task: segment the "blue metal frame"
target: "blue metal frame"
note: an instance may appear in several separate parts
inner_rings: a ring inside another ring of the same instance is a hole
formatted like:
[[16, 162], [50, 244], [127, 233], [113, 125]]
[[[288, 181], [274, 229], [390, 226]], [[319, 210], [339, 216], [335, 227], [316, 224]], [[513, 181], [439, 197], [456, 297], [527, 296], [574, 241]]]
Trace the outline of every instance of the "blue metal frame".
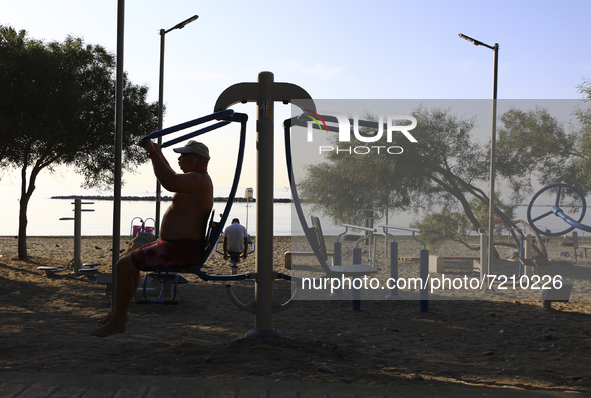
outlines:
[[[232, 263], [230, 266], [234, 271], [234, 269], [238, 268], [237, 263], [241, 261], [240, 260], [239, 257], [237, 261], [232, 258]], [[252, 250], [247, 252], [247, 254], [252, 254], [255, 250], [255, 244], [253, 241], [249, 241], [248, 244], [252, 245]], [[219, 251], [218, 249], [218, 245], [221, 243], [224, 243], [221, 241], [217, 241], [215, 247], [215, 251], [219, 254], [223, 255], [224, 253]]]
[[[143, 137], [140, 141], [143, 143], [150, 139], [158, 138], [171, 133], [186, 129], [187, 128], [210, 121], [215, 120], [220, 120], [224, 118], [232, 117], [234, 114], [234, 110], [229, 109], [218, 112], [202, 117], [183, 123], [160, 130], [151, 133]], [[185, 139], [192, 138], [188, 136], [194, 133], [190, 133], [185, 136], [184, 140]], [[247, 115], [238, 113], [235, 115], [242, 115], [247, 117]], [[239, 119], [234, 121], [240, 121]]]
[[[202, 271], [201, 269], [211, 253], [223, 229], [229, 215], [232, 205], [234, 201], [242, 169], [245, 150], [246, 138], [246, 123], [248, 119], [248, 115], [240, 113], [236, 113], [232, 110], [225, 110], [165, 129], [154, 132], [142, 138], [143, 142], [190, 127], [213, 120], [225, 118], [226, 120], [188, 134], [165, 143], [161, 147], [165, 147], [196, 136], [209, 132], [233, 122], [241, 122], [240, 138], [237, 162], [233, 182], [226, 206], [222, 214], [221, 219], [217, 222], [211, 220], [208, 228], [210, 229], [209, 234], [205, 243], [205, 248], [200, 262], [193, 267], [175, 268], [177, 267], [156, 268], [144, 277], [155, 276], [165, 278], [169, 278], [180, 273], [191, 273], [196, 275], [205, 281], [214, 280], [224, 281], [243, 280], [247, 278], [247, 274], [229, 275], [212, 275]], [[151, 303], [168, 304], [167, 300], [162, 298], [162, 291], [159, 298], [154, 300], [145, 299]], [[171, 301], [175, 301], [178, 278], [179, 277], [175, 276], [174, 287], [174, 297]], [[145, 296], [146, 278], [144, 284], [144, 298]]]
[[[286, 161], [289, 181], [294, 205], [302, 228], [315, 256], [328, 277], [339, 275], [330, 268], [322, 256], [316, 234], [315, 227], [308, 227], [301, 205], [298, 194], [293, 173], [293, 168], [290, 138], [290, 131], [293, 119], [284, 120], [284, 134]], [[352, 295], [352, 310], [360, 310], [361, 305], [360, 290], [353, 288]], [[354, 249], [353, 254], [353, 265], [361, 265], [361, 249]], [[340, 265], [340, 242], [336, 242], [334, 250], [335, 262]], [[289, 276], [281, 273], [280, 276], [284, 279], [301, 284], [301, 278], [293, 276]], [[346, 296], [345, 292], [337, 292], [336, 295], [341, 296]]]
[[[591, 227], [581, 223], [586, 213], [586, 202], [584, 193], [575, 187], [565, 183], [555, 183], [547, 186], [538, 191], [532, 198], [528, 206], [527, 213], [528, 222], [535, 231], [546, 236], [558, 236], [563, 235], [577, 228], [587, 232], [591, 232]], [[563, 210], [560, 207], [560, 197], [563, 188], [571, 189], [576, 193], [581, 201], [582, 208], [578, 220], [576, 220], [565, 214]], [[539, 196], [546, 191], [557, 187], [557, 193], [555, 202], [550, 211], [547, 212], [535, 218], [532, 218], [531, 211], [534, 203], [538, 196]], [[543, 231], [536, 227], [534, 223], [552, 214], [553, 214], [566, 222], [571, 227], [559, 232]]]
[[[330, 268], [321, 255], [320, 248], [315, 235], [315, 229], [312, 227], [308, 227], [301, 205], [298, 194], [293, 173], [293, 166], [291, 150], [290, 135], [290, 131], [293, 119], [286, 119], [284, 122], [284, 132], [285, 150], [287, 169], [289, 182], [293, 200], [298, 218], [313, 252], [327, 276], [329, 276], [333, 274]], [[296, 280], [297, 276], [292, 278]]]
[[[307, 122], [297, 117], [284, 120], [284, 134], [286, 161], [289, 181], [296, 212], [307, 239], [317, 259], [328, 277], [335, 274], [324, 260], [320, 252], [319, 244], [316, 239], [314, 227], [308, 227], [300, 202], [293, 172], [290, 137], [290, 130], [292, 125], [305, 126]], [[425, 281], [428, 275], [428, 260], [429, 252], [426, 248], [420, 251], [420, 277]], [[420, 290], [419, 308], [421, 312], [428, 312], [428, 289], [425, 287]], [[360, 291], [353, 290], [352, 308], [355, 310], [360, 310]], [[301, 284], [302, 278], [281, 273], [280, 275], [283, 279]], [[361, 264], [361, 249], [354, 249], [353, 258], [353, 264]], [[334, 252], [335, 263], [340, 263], [340, 242], [336, 242]], [[378, 122], [363, 121], [359, 120], [359, 125], [374, 128], [379, 126]], [[336, 121], [336, 118], [330, 116], [324, 117], [325, 120], [331, 122]], [[328, 131], [339, 131], [331, 126], [328, 126]]]

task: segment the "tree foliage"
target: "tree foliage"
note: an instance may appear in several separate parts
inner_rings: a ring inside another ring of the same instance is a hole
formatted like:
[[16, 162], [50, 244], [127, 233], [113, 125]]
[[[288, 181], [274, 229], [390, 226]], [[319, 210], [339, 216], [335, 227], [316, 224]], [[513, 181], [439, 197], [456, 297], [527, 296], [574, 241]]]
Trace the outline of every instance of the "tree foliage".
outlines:
[[[399, 142], [387, 143], [385, 136], [373, 145], [389, 146], [398, 144], [404, 148], [403, 154], [395, 155], [374, 151], [364, 155], [352, 155], [346, 152], [331, 151], [326, 154], [326, 162], [308, 167], [308, 174], [299, 184], [303, 198], [316, 205], [314, 209], [332, 217], [335, 222], [352, 222], [357, 209], [373, 206], [380, 209], [388, 208], [401, 211], [430, 212], [433, 208], [459, 204], [475, 228], [481, 227], [480, 222], [472, 211], [469, 202], [473, 196], [488, 204], [488, 196], [478, 186], [488, 180], [488, 150], [487, 146], [474, 141], [471, 132], [475, 125], [475, 120], [456, 117], [449, 109], [427, 109], [420, 106], [411, 113], [417, 120], [417, 127], [411, 131], [418, 143], [409, 143], [402, 137]], [[365, 144], [352, 138], [351, 146]], [[338, 147], [337, 137], [333, 137], [333, 145]]]
[[[497, 172], [510, 182], [515, 200], [522, 200], [531, 196], [534, 184], [546, 185], [551, 183], [562, 182], [576, 186], [584, 191], [591, 190], [591, 122], [591, 108], [585, 106], [573, 110], [574, 119], [567, 122], [561, 122], [546, 108], [539, 107], [529, 110], [512, 109], [500, 117], [501, 124], [497, 148]], [[579, 86], [579, 91], [586, 96], [587, 101], [591, 100], [591, 83], [587, 81]]]
[[429, 250], [433, 252], [446, 241], [449, 239], [459, 242], [474, 250], [467, 242], [467, 237], [472, 227], [465, 216], [463, 212], [455, 211], [450, 210], [448, 207], [444, 207], [438, 212], [434, 212], [426, 215], [419, 221], [411, 223], [409, 226], [421, 230], [421, 239], [425, 241]]
[[[44, 169], [51, 169], [60, 165], [68, 166], [84, 177], [84, 187], [110, 185], [114, 182], [115, 144], [114, 132], [116, 84], [115, 73], [115, 57], [100, 46], [85, 44], [81, 38], [68, 37], [62, 42], [45, 42], [29, 38], [25, 30], [17, 31], [11, 27], [0, 26], [0, 85], [3, 89], [3, 94], [0, 98], [0, 134], [2, 141], [0, 152], [0, 166], [21, 170], [21, 192], [19, 227], [19, 258], [26, 258], [26, 211], [29, 200], [34, 190], [37, 176]], [[142, 149], [135, 145], [139, 138], [157, 128], [157, 103], [148, 103], [146, 99], [148, 90], [145, 86], [134, 85], [124, 78], [124, 117], [123, 168], [130, 171], [147, 160]]]
[[[372, 207], [397, 211], [412, 211], [425, 214], [424, 218], [414, 225], [424, 231], [423, 237], [428, 239], [433, 249], [444, 239], [452, 238], [461, 241], [467, 225], [459, 220], [464, 216], [474, 230], [488, 226], [490, 144], [478, 143], [473, 135], [475, 119], [457, 117], [448, 109], [427, 109], [421, 106], [410, 113], [417, 119], [417, 125], [411, 132], [418, 142], [413, 144], [407, 142], [387, 143], [384, 138], [372, 145], [388, 146], [397, 144], [404, 147], [404, 152], [396, 156], [374, 151], [364, 155], [353, 155], [345, 151], [326, 152], [326, 162], [309, 166], [307, 175], [299, 184], [303, 198], [315, 205], [313, 209], [331, 217], [337, 223], [354, 222], [357, 209]], [[567, 123], [555, 118], [548, 109], [537, 107], [529, 110], [513, 108], [499, 117], [496, 159], [497, 187], [506, 182], [512, 189], [511, 198], [502, 198], [498, 192], [495, 196], [494, 228], [497, 235], [504, 228], [508, 228], [516, 246], [519, 242], [513, 219], [516, 206], [530, 198], [534, 185], [565, 181], [587, 191], [591, 189], [591, 108], [584, 107], [574, 110], [574, 120]], [[587, 101], [591, 101], [591, 81], [587, 80], [578, 87]], [[540, 255], [547, 255], [541, 242], [533, 248]], [[351, 147], [366, 144], [352, 138]], [[334, 135], [332, 146], [342, 146]]]
[[[373, 152], [363, 155], [351, 155], [347, 152], [327, 152], [326, 162], [308, 167], [308, 175], [298, 184], [303, 196], [307, 201], [315, 204], [314, 211], [320, 211], [338, 223], [354, 221], [356, 209], [370, 207], [427, 214], [427, 218], [420, 222], [424, 234], [432, 234], [431, 247], [436, 247], [442, 236], [452, 237], [465, 243], [464, 235], [465, 223], [458, 231], [459, 214], [475, 230], [488, 225], [488, 217], [483, 217], [483, 209], [488, 209], [489, 198], [483, 187], [488, 187], [489, 175], [489, 145], [476, 141], [472, 132], [476, 125], [475, 118], [462, 118], [453, 114], [450, 109], [428, 109], [421, 106], [410, 113], [417, 119], [417, 125], [411, 132], [418, 142], [412, 144], [405, 141], [387, 143], [385, 137], [375, 145], [389, 146], [398, 144], [404, 148], [403, 153], [398, 155]], [[511, 219], [515, 207], [509, 203], [504, 203], [496, 196], [495, 201], [495, 225], [513, 226]], [[351, 146], [364, 144], [352, 139]], [[339, 145], [335, 136], [333, 146]]]
[[522, 200], [531, 195], [532, 191], [532, 184], [536, 182], [545, 185], [553, 182], [566, 181], [577, 184], [576, 159], [582, 155], [578, 149], [576, 134], [567, 130], [565, 126], [554, 117], [544, 108], [537, 107], [528, 111], [517, 109], [512, 109], [500, 116], [501, 126], [498, 131], [497, 156], [497, 172], [508, 180], [511, 185], [515, 197]]
[[586, 106], [578, 109], [574, 112], [578, 123], [577, 130], [577, 135], [579, 146], [579, 152], [581, 155], [576, 163], [577, 163], [577, 170], [576, 172], [577, 180], [586, 182], [583, 186], [582, 184], [578, 187], [587, 191], [591, 190], [591, 180], [589, 177], [591, 174], [591, 80], [586, 80], [578, 86], [579, 91], [583, 96]]

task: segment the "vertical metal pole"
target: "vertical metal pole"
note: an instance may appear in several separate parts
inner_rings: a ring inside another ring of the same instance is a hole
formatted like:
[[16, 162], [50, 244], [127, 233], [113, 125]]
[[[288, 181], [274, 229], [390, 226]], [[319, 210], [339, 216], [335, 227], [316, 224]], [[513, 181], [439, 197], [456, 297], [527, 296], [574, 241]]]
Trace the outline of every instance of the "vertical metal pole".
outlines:
[[74, 204], [75, 204], [74, 209], [75, 216], [74, 217], [74, 259], [73, 270], [75, 274], [80, 270], [82, 262], [81, 261], [81, 215], [82, 211], [81, 206], [82, 203], [80, 198], [76, 198]]
[[113, 237], [112, 238], [112, 294], [111, 309], [114, 311], [116, 299], [115, 289], [116, 285], [116, 276], [115, 267], [119, 258], [120, 242], [121, 197], [122, 167], [123, 126], [123, 103], [124, 47], [124, 38], [125, 0], [118, 0], [117, 27], [116, 75], [116, 96], [115, 119], [115, 160], [114, 183]]
[[251, 200], [253, 196], [253, 192], [252, 188], [246, 188], [245, 192], [245, 196], [247, 200], [246, 215], [246, 225], [245, 227], [248, 232], [249, 213], [250, 201]]
[[[340, 242], [336, 242], [335, 241], [334, 246], [333, 265], [335, 266], [342, 265], [342, 243]], [[343, 291], [341, 287], [339, 286], [338, 288], [333, 291], [330, 295], [330, 297], [339, 297], [348, 298], [347, 294]]]
[[488, 255], [489, 252], [488, 247], [488, 240], [486, 232], [479, 230], [480, 236], [480, 276], [481, 280], [490, 274], [489, 260]]
[[429, 271], [428, 267], [429, 257], [429, 250], [423, 248], [420, 252], [420, 274], [421, 286], [419, 300], [420, 312], [428, 312], [428, 303], [429, 291], [426, 282], [428, 279]]
[[333, 265], [335, 266], [342, 265], [342, 243], [340, 242], [335, 242], [334, 244], [334, 248], [333, 253], [334, 251], [333, 260]]
[[[357, 311], [361, 311], [361, 288], [355, 288], [355, 279], [353, 276], [352, 281], [352, 285], [351, 289], [352, 299], [351, 303], [352, 305], [352, 309]], [[362, 252], [362, 248], [354, 248], [353, 251], [353, 264], [356, 265], [361, 264]]]
[[498, 59], [498, 51], [499, 47], [497, 42], [493, 47], [494, 57], [493, 86], [492, 122], [491, 141], [490, 178], [489, 229], [489, 245], [488, 266], [490, 271], [492, 272], [494, 245], [494, 214], [495, 202], [494, 198], [495, 176], [496, 146], [496, 125], [497, 103]]
[[[387, 232], [388, 231], [384, 230], [384, 244], [385, 258], [388, 258], [389, 256], [388, 249], [388, 245]], [[385, 216], [386, 214], [385, 220], [385, 224], [388, 225], [388, 209], [386, 206], [385, 211]]]
[[[532, 260], [532, 236], [531, 234], [527, 234], [525, 238], [524, 247], [524, 258], [528, 260]], [[524, 275], [525, 275], [531, 278], [534, 274], [534, 268], [531, 266], [528, 266], [524, 267]], [[576, 255], [576, 249], [575, 251], [575, 257]]]
[[[161, 38], [160, 43], [160, 56], [159, 79], [159, 89], [158, 112], [158, 130], [163, 129], [163, 95], [164, 73], [164, 61], [165, 39], [166, 30], [162, 29], [161, 28], [160, 33]], [[156, 198], [155, 221], [155, 236], [159, 238], [160, 221], [161, 199], [161, 184], [157, 179], [156, 186]], [[157, 142], [160, 146], [162, 143], [162, 137], [158, 137]]]
[[272, 325], [272, 314], [273, 296], [272, 292], [273, 272], [273, 220], [274, 148], [274, 100], [273, 95], [274, 75], [270, 72], [261, 72], [258, 77], [260, 93], [257, 105], [257, 181], [256, 220], [256, 268], [255, 297], [256, 308], [254, 337], [275, 336]]
[[[391, 268], [391, 275], [390, 277], [393, 284], [394, 282], [394, 287], [390, 289], [390, 294], [385, 297], [387, 299], [404, 299], [399, 293], [398, 284], [397, 286], [398, 278], [398, 242], [394, 241], [390, 243], [391, 250], [390, 248], [391, 256], [390, 262]], [[384, 236], [387, 237], [387, 235]]]
[[246, 214], [246, 223], [245, 227], [248, 232], [248, 217], [250, 198], [247, 197]]

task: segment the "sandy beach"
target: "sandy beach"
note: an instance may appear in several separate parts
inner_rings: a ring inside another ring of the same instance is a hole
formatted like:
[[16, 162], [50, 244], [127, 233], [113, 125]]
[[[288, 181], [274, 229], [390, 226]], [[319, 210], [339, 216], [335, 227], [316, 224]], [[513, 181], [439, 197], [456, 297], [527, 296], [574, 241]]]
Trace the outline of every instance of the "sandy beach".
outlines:
[[[96, 283], [96, 275], [72, 275], [68, 270], [48, 276], [36, 267], [49, 265], [62, 268], [73, 258], [73, 237], [28, 237], [29, 261], [16, 260], [17, 242], [13, 237], [0, 237], [0, 290], [1, 308], [0, 339], [3, 349], [0, 358], [0, 372], [14, 372], [90, 374], [171, 375], [190, 377], [230, 378], [396, 385], [417, 383], [489, 386], [500, 388], [557, 391], [591, 392], [589, 365], [591, 358], [591, 315], [589, 275], [591, 258], [574, 258], [573, 247], [563, 246], [564, 238], [554, 238], [547, 244], [552, 263], [538, 268], [544, 274], [559, 275], [574, 282], [571, 302], [553, 303], [551, 309], [541, 308], [539, 291], [524, 299], [507, 299], [495, 289], [486, 289], [473, 298], [474, 292], [453, 291], [454, 297], [431, 297], [428, 312], [421, 312], [412, 289], [402, 292], [409, 300], [383, 300], [383, 291], [375, 298], [364, 290], [361, 311], [352, 311], [350, 299], [298, 300], [287, 309], [274, 315], [272, 324], [285, 336], [280, 339], [244, 339], [243, 335], [254, 327], [254, 315], [240, 310], [228, 299], [224, 282], [203, 282], [192, 275], [187, 276], [189, 283], [179, 286], [178, 305], [131, 305], [128, 329], [125, 333], [101, 339], [87, 335], [109, 311], [110, 301], [104, 285]], [[82, 262], [98, 262], [101, 274], [111, 272], [111, 237], [82, 237]], [[422, 247], [410, 237], [399, 237], [399, 257], [411, 259], [399, 262], [399, 277], [418, 276], [419, 263], [415, 259]], [[274, 270], [289, 273], [284, 267], [284, 253], [292, 248], [292, 237], [274, 237]], [[390, 270], [383, 239], [377, 241], [376, 278], [382, 282], [389, 277]], [[446, 275], [478, 277], [472, 270], [472, 260], [447, 262]], [[479, 254], [455, 242], [447, 242], [436, 251], [440, 255], [475, 256]], [[213, 253], [208, 260], [206, 271], [212, 274], [228, 274], [231, 270], [220, 254]], [[245, 303], [254, 298], [254, 281], [232, 282], [234, 292]], [[294, 264], [312, 275], [321, 276], [317, 263], [308, 257], [294, 257]], [[291, 287], [285, 280], [274, 282], [274, 297], [282, 303], [291, 297]], [[505, 261], [496, 264], [499, 273], [515, 273], [518, 263]], [[240, 272], [254, 271], [254, 254], [240, 265]], [[353, 242], [345, 242], [343, 263], [349, 261]], [[129, 237], [121, 237], [121, 248], [126, 248]], [[326, 237], [330, 250], [334, 237]]]

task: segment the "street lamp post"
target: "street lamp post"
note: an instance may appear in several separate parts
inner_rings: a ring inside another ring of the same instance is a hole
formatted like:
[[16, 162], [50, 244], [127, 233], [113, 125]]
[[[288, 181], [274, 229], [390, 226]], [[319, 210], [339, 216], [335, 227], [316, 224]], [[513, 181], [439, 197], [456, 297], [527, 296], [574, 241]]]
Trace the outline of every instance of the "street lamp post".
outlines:
[[493, 50], [494, 54], [493, 85], [492, 125], [491, 138], [490, 180], [489, 211], [489, 225], [488, 270], [489, 272], [492, 266], [494, 247], [494, 198], [495, 176], [496, 142], [496, 125], [497, 103], [498, 62], [498, 53], [499, 47], [498, 42], [491, 46], [460, 33], [459, 36], [464, 39], [472, 43], [476, 46], [483, 46]]
[[[160, 56], [159, 89], [158, 112], [158, 130], [163, 129], [163, 96], [164, 74], [164, 59], [165, 35], [169, 32], [176, 29], [182, 29], [188, 24], [198, 19], [198, 15], [195, 15], [190, 18], [182, 22], [167, 30], [163, 29], [160, 30], [160, 34], [161, 38], [160, 43]], [[161, 192], [161, 185], [157, 180], [156, 189], [156, 201], [155, 224], [155, 234], [158, 238], [160, 230], [160, 214]], [[158, 137], [157, 141], [160, 146], [162, 143], [162, 137]]]

